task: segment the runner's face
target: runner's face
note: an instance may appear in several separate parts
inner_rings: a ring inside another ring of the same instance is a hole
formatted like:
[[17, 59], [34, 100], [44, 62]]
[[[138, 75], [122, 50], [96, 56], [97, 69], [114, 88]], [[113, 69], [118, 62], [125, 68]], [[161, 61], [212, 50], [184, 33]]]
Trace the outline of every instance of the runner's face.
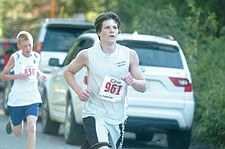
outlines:
[[102, 25], [102, 29], [101, 30], [98, 34], [100, 37], [101, 42], [106, 42], [115, 43], [118, 35], [118, 31], [119, 33], [118, 27], [115, 21], [111, 19], [112, 20], [109, 20], [103, 21]]
[[18, 47], [21, 51], [22, 49], [22, 53], [25, 57], [29, 57], [31, 55], [32, 47], [30, 40], [25, 40], [27, 41], [23, 41], [19, 43], [18, 42]]

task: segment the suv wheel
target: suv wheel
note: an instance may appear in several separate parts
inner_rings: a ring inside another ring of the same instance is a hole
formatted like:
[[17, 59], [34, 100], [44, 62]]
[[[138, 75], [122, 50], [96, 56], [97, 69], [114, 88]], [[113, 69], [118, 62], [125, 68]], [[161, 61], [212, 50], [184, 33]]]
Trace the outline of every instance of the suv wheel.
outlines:
[[82, 144], [85, 138], [85, 135], [83, 125], [78, 125], [80, 124], [76, 123], [75, 119], [74, 112], [72, 104], [72, 101], [70, 100], [67, 105], [66, 110], [65, 126], [64, 137], [65, 140], [67, 142], [65, 143], [78, 145]]
[[142, 132], [135, 133], [136, 135], [136, 139], [139, 141], [152, 141], [152, 140], [154, 136], [154, 134], [153, 133], [149, 133], [141, 131]]
[[55, 135], [58, 134], [60, 124], [56, 122], [51, 120], [49, 110], [48, 103], [46, 95], [46, 93], [44, 93], [44, 95], [41, 108], [41, 112], [42, 128], [42, 132], [46, 134], [51, 134]]
[[169, 147], [169, 148], [174, 149], [188, 149], [189, 146], [191, 141], [191, 133], [192, 129], [188, 129], [190, 130], [178, 130], [172, 131], [167, 134], [167, 139]]

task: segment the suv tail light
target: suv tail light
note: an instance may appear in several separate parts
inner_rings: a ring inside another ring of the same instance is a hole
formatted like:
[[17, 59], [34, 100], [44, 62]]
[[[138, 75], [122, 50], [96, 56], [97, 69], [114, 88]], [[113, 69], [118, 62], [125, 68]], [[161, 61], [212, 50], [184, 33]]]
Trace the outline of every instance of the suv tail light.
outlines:
[[11, 45], [11, 43], [6, 41], [4, 42], [3, 43], [3, 49], [4, 49], [9, 46]]
[[39, 54], [42, 48], [42, 43], [40, 42], [36, 44], [35, 49], [36, 53], [37, 51]]
[[192, 85], [189, 81], [188, 79], [184, 78], [179, 78], [169, 77], [171, 81], [172, 81], [175, 86], [177, 86], [184, 87], [184, 91], [187, 92], [191, 92], [192, 90]]

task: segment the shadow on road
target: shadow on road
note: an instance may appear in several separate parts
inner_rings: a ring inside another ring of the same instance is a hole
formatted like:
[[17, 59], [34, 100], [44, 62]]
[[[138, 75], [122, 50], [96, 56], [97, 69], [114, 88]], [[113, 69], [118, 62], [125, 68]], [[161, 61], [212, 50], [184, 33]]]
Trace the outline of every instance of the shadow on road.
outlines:
[[139, 141], [137, 141], [134, 134], [126, 133], [125, 134], [125, 138], [123, 148], [128, 149], [126, 148], [133, 149], [168, 149], [167, 147], [168, 145], [167, 146], [166, 136], [162, 134], [156, 134], [151, 142]]
[[143, 142], [137, 141], [133, 139], [125, 139], [123, 147], [125, 148], [129, 147], [129, 149], [167, 149], [167, 147], [159, 145], [157, 145], [151, 142]]

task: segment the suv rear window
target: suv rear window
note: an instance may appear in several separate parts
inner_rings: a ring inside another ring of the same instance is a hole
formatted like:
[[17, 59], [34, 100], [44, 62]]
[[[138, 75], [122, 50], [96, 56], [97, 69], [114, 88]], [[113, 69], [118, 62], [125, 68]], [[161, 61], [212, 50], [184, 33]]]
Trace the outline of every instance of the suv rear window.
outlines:
[[87, 29], [74, 29], [68, 28], [70, 29], [56, 28], [49, 28], [47, 31], [46, 36], [44, 40], [42, 51], [50, 51], [55, 52], [53, 51], [60, 52], [67, 52], [70, 47], [71, 47], [75, 40], [82, 32], [86, 30]]
[[163, 67], [174, 68], [183, 69], [183, 65], [179, 51], [180, 50], [176, 47], [171, 46], [167, 45], [161, 45], [157, 43], [146, 42], [134, 41], [118, 41], [119, 44], [124, 45], [136, 51], [139, 57], [139, 61], [141, 66], [148, 66]]

